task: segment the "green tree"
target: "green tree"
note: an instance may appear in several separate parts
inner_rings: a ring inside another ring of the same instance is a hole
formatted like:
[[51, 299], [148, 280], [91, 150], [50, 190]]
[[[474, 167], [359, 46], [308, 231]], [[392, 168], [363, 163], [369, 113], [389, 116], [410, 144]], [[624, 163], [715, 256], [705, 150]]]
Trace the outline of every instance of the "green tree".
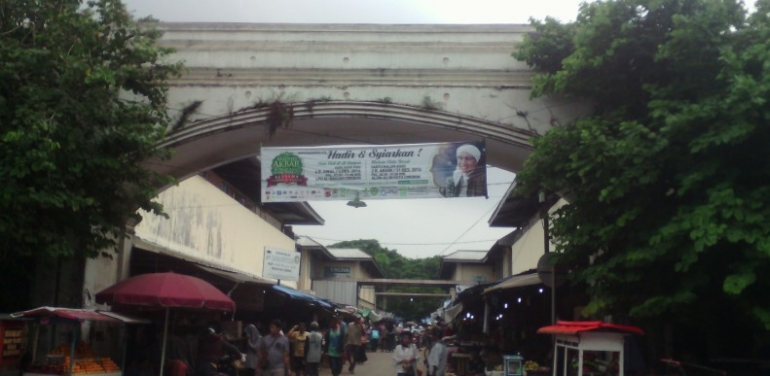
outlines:
[[161, 34], [147, 24], [136, 23], [119, 0], [78, 1], [74, 0], [16, 0], [0, 2], [0, 182], [0, 264], [13, 257], [93, 257], [110, 248], [124, 235], [126, 222], [138, 208], [157, 213], [163, 212], [160, 205], [151, 201], [156, 195], [156, 187], [173, 182], [170, 178], [154, 174], [143, 167], [142, 162], [155, 158], [161, 160], [169, 155], [169, 151], [156, 148], [157, 142], [163, 139], [169, 119], [166, 110], [166, 80], [180, 73], [181, 64], [167, 63], [162, 60], [172, 51], [155, 46]]
[[[386, 278], [397, 279], [439, 279], [440, 255], [423, 259], [407, 259], [396, 251], [381, 246], [377, 240], [367, 240], [346, 241], [333, 244], [328, 248], [358, 248], [372, 256], [382, 268]], [[388, 297], [388, 311], [409, 320], [418, 320], [426, 317], [443, 303], [441, 298], [429, 298], [402, 296], [404, 297]], [[439, 288], [433, 288], [400, 286], [388, 289], [389, 292], [418, 293], [437, 293], [446, 292]]]
[[733, 321], [750, 315], [754, 323], [770, 330], [770, 273], [770, 201], [770, 102], [770, 1], [758, 0], [756, 13], [748, 14], [736, 0], [614, 0], [583, 4], [575, 22], [563, 25], [551, 19], [531, 22], [536, 31], [525, 39], [513, 56], [537, 69], [532, 96], [554, 95], [591, 100], [593, 114], [534, 139], [535, 151], [517, 177], [523, 195], [543, 190], [562, 194], [571, 202], [553, 215], [552, 234], [563, 259], [583, 266], [572, 276], [587, 283], [592, 303], [586, 308], [591, 314], [612, 313], [653, 320], [663, 318], [711, 325], [706, 332], [725, 326], [716, 310], [733, 313]]

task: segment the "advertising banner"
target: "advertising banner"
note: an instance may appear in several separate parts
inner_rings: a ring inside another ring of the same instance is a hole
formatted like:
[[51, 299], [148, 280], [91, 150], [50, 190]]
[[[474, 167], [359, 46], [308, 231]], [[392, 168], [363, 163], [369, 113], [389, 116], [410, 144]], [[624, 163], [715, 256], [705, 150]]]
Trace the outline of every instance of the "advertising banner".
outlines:
[[273, 248], [265, 247], [264, 258], [264, 264], [262, 277], [290, 281], [296, 281], [299, 279], [300, 259], [300, 253], [295, 251], [278, 250]]
[[360, 200], [487, 196], [486, 171], [486, 149], [483, 141], [478, 142], [361, 146], [332, 146], [300, 148], [261, 148], [261, 198], [263, 203], [338, 200], [351, 200], [358, 196]]

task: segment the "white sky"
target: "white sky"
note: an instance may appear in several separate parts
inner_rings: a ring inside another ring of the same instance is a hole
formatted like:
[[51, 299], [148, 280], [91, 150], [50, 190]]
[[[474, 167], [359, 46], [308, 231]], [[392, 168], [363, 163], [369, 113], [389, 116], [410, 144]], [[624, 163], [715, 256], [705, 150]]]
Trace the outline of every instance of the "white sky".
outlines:
[[357, 23], [418, 24], [433, 23], [452, 24], [527, 23], [530, 16], [541, 19], [548, 15], [563, 21], [575, 20], [580, 0], [123, 0], [136, 17], [151, 15], [166, 22], [248, 22], [271, 23]]
[[[165, 22], [242, 22], [265, 23], [369, 23], [392, 24], [488, 24], [492, 23], [525, 24], [530, 17], [542, 19], [549, 15], [564, 21], [574, 20], [580, 0], [250, 0], [123, 0], [136, 17], [152, 16]], [[513, 180], [515, 174], [491, 167], [488, 171], [489, 198], [416, 199], [408, 200], [367, 200], [368, 207], [357, 209], [345, 205], [346, 201], [314, 202], [310, 203], [326, 221], [324, 226], [295, 226], [295, 233], [308, 236], [325, 245], [345, 240], [376, 239], [385, 247], [398, 250], [405, 257], [418, 258], [450, 253], [456, 250], [488, 250], [496, 240], [513, 230], [488, 227], [488, 221], [494, 209]]]

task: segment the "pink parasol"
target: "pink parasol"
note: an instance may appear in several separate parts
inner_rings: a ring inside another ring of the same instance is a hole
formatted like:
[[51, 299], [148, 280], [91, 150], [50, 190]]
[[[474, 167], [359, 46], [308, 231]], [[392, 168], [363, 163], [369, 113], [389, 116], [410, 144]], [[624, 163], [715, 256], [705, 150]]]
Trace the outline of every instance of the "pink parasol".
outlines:
[[194, 308], [203, 308], [226, 311], [234, 311], [235, 307], [233, 300], [209, 283], [194, 277], [171, 272], [143, 274], [126, 279], [96, 294], [96, 302], [103, 304], [133, 305], [172, 308], [179, 307]]
[[165, 318], [160, 370], [159, 375], [163, 375], [169, 320], [169, 312], [171, 308], [201, 308], [231, 312], [235, 310], [235, 304], [233, 300], [215, 287], [207, 282], [195, 277], [169, 272], [164, 273], [153, 273], [138, 275], [122, 281], [96, 294], [95, 299], [97, 303], [115, 305], [133, 305], [138, 306], [161, 307], [165, 308]]

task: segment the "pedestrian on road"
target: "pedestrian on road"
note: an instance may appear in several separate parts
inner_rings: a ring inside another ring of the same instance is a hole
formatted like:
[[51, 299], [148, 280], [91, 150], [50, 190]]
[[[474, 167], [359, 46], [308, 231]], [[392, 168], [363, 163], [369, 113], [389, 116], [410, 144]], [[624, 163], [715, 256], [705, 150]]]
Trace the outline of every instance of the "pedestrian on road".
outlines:
[[332, 374], [332, 376], [340, 376], [342, 369], [343, 341], [339, 319], [333, 319], [326, 335], [325, 342], [328, 346], [327, 353]]
[[255, 324], [250, 324], [243, 330], [246, 338], [246, 356], [245, 369], [244, 373], [250, 376], [255, 375], [258, 369], [257, 365], [258, 361], [258, 345], [262, 336]]
[[378, 344], [380, 337], [380, 331], [379, 326], [376, 325], [372, 327], [371, 332], [371, 351], [373, 352], [377, 352], [378, 348]]
[[361, 339], [364, 334], [363, 319], [359, 318], [348, 325], [346, 336], [346, 344], [345, 348], [349, 356], [350, 366], [349, 364], [348, 370], [350, 374], [354, 374], [357, 359], [361, 357], [359, 353], [361, 345]]
[[307, 337], [306, 350], [307, 355], [306, 360], [307, 372], [309, 376], [319, 376], [319, 364], [321, 360], [322, 352], [323, 335], [318, 332], [319, 327], [318, 323], [314, 321], [309, 325], [310, 332]]
[[430, 340], [433, 344], [428, 355], [427, 376], [444, 376], [446, 371], [447, 355], [447, 346], [443, 341], [441, 335], [441, 329], [436, 328], [431, 330], [429, 334]]
[[262, 371], [261, 376], [284, 376], [290, 371], [289, 341], [282, 333], [280, 320], [272, 320], [269, 327], [270, 334], [262, 337], [258, 346], [259, 363], [259, 367]]
[[411, 341], [411, 333], [407, 331], [403, 331], [401, 334], [401, 343], [393, 350], [393, 359], [396, 369], [396, 376], [412, 376], [416, 374], [415, 370], [417, 362], [420, 357], [419, 351], [415, 345]]
[[297, 376], [303, 376], [305, 372], [306, 344], [308, 333], [306, 332], [304, 323], [299, 323], [290, 330], [288, 334], [288, 338], [293, 345], [292, 364], [292, 368]]

